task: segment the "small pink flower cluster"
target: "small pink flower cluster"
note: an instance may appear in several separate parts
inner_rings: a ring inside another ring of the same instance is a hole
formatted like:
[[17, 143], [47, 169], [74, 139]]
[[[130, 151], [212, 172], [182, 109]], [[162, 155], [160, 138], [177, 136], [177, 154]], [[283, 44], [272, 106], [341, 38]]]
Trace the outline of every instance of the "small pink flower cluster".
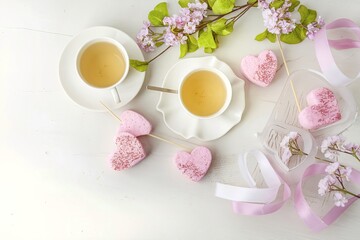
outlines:
[[339, 162], [335, 162], [330, 164], [326, 167], [325, 172], [328, 174], [318, 182], [318, 193], [322, 196], [323, 196], [327, 193], [334, 192], [333, 198], [335, 202], [335, 205], [339, 207], [344, 207], [345, 205], [348, 201], [344, 194], [346, 191], [344, 185], [344, 180], [348, 181], [349, 183], [352, 170], [352, 168], [351, 167], [347, 167], [341, 166]]
[[315, 38], [315, 34], [325, 25], [325, 23], [324, 19], [320, 16], [319, 16], [316, 21], [311, 23], [306, 26], [307, 30], [306, 34], [308, 38], [308, 39], [313, 40]]
[[[276, 9], [270, 5], [275, 1], [273, 0], [259, 0], [258, 6], [262, 11], [262, 15], [264, 20], [264, 24], [268, 31], [271, 33], [279, 35], [280, 34], [288, 34], [292, 32], [296, 28], [297, 20], [292, 18], [292, 14], [289, 10], [292, 4], [290, 0], [286, 0], [281, 7]], [[324, 20], [320, 15], [315, 21], [311, 23], [306, 26], [301, 26], [306, 29], [306, 35], [308, 39], [313, 40], [316, 34], [325, 24]]]
[[[321, 147], [321, 151], [328, 160], [315, 157], [316, 159], [328, 162], [330, 162], [324, 171], [328, 174], [318, 182], [318, 193], [322, 196], [328, 193], [332, 192], [335, 205], [339, 207], [344, 207], [348, 200], [345, 195], [359, 196], [350, 192], [346, 189], [345, 182], [349, 182], [352, 171], [352, 167], [347, 167], [340, 165], [336, 158], [342, 153], [350, 155], [359, 161], [360, 161], [360, 147], [358, 144], [350, 143], [345, 143], [344, 137], [336, 135], [325, 138], [322, 142]], [[280, 144], [280, 147], [282, 151], [281, 158], [284, 163], [287, 164], [292, 156], [305, 156], [309, 155], [301, 150], [297, 141], [300, 136], [297, 132], [291, 132], [283, 138]]]
[[154, 51], [156, 47], [156, 42], [162, 42], [169, 46], [173, 46], [186, 43], [187, 36], [196, 32], [199, 25], [207, 13], [207, 9], [208, 5], [204, 2], [202, 4], [199, 0], [195, 0], [195, 2], [189, 2], [187, 8], [180, 8], [180, 15], [174, 15], [170, 17], [163, 17], [163, 23], [166, 28], [162, 33], [157, 33], [153, 32], [150, 28], [150, 23], [146, 21], [137, 36], [137, 42], [141, 49], [142, 49], [146, 52]]
[[150, 28], [150, 22], [148, 21], [144, 21], [143, 26], [137, 35], [136, 40], [141, 49], [142, 49], [146, 52], [150, 52], [155, 50], [155, 43], [153, 39], [153, 33]]
[[352, 155], [354, 157], [359, 160], [360, 156], [360, 145], [349, 142], [345, 142], [345, 139], [341, 136], [330, 136], [323, 140], [321, 146], [321, 152], [324, 153], [324, 157], [329, 159], [331, 160], [335, 160], [337, 156], [338, 156], [340, 152]]
[[300, 150], [297, 146], [297, 140], [300, 135], [296, 132], [291, 132], [283, 138], [280, 144], [280, 147], [282, 151], [281, 158], [281, 159], [286, 165], [289, 161], [291, 156], [294, 155], [294, 151], [298, 151]]
[[291, 3], [289, 0], [285, 0], [284, 4], [280, 7], [281, 8], [276, 9], [273, 7], [271, 8], [270, 4], [275, 0], [259, 0], [259, 4], [258, 5], [259, 7], [262, 11], [262, 15], [264, 20], [264, 24], [267, 29], [270, 33], [277, 34], [288, 34], [292, 32], [295, 28], [296, 26], [296, 20], [292, 18], [291, 13], [289, 10], [290, 6], [291, 8]]

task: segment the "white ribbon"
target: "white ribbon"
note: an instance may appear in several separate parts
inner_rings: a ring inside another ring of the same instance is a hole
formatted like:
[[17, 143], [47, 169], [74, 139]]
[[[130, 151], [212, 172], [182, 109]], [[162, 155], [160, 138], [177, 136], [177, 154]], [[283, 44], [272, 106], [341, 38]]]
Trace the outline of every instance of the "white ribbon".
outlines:
[[[278, 176], [270, 164], [267, 158], [261, 151], [257, 150], [253, 150], [245, 153], [244, 156], [239, 155], [238, 163], [241, 173], [247, 183], [251, 187], [241, 187], [218, 183], [216, 185], [215, 195], [221, 198], [236, 201], [256, 203], [268, 203], [272, 202], [276, 199], [281, 182]], [[253, 155], [255, 158], [258, 164], [264, 180], [268, 188], [257, 188], [255, 180], [252, 177], [247, 164], [248, 158], [249, 155]]]

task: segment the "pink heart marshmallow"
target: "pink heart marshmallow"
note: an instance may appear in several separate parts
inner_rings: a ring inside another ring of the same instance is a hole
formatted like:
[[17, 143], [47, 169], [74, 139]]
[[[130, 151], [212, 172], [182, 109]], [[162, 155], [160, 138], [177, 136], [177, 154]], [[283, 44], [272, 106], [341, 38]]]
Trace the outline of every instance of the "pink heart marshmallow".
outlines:
[[187, 152], [183, 151], [178, 152], [175, 157], [175, 163], [178, 169], [186, 176], [193, 181], [198, 181], [202, 179], [205, 174], [206, 174], [211, 163], [212, 157], [211, 153], [209, 149], [205, 147], [197, 147], [192, 150], [191, 155]]
[[120, 126], [118, 132], [126, 132], [130, 133], [136, 137], [146, 135], [150, 133], [152, 129], [152, 127], [149, 121], [144, 117], [140, 114], [136, 112], [129, 110], [125, 110], [127, 111], [122, 112], [120, 116], [120, 117], [122, 121]]
[[275, 54], [270, 50], [266, 50], [262, 52], [256, 57], [250, 55], [243, 58], [241, 62], [241, 68], [243, 73], [248, 80], [259, 86], [264, 87], [268, 86], [272, 81], [276, 73], [277, 69], [277, 58]]
[[326, 126], [335, 122], [341, 119], [341, 115], [339, 107], [335, 96], [333, 92], [327, 88], [324, 87], [312, 90], [307, 96], [307, 102], [309, 106], [305, 108], [299, 113], [298, 118], [300, 124], [303, 128], [315, 130], [321, 127]]
[[125, 132], [120, 132], [116, 138], [116, 144], [117, 148], [113, 153], [110, 159], [111, 163], [113, 169], [118, 171], [133, 167], [135, 165], [145, 158], [146, 154], [140, 141], [133, 135], [129, 133]]

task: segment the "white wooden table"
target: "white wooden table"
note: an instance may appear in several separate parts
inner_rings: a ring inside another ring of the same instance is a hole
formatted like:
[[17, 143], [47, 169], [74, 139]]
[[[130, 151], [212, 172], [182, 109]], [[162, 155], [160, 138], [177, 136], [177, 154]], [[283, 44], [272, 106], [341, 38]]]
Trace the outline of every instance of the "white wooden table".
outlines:
[[[171, 160], [179, 148], [148, 138], [144, 139], [151, 152], [145, 161], [129, 171], [115, 172], [108, 165], [107, 158], [113, 147], [113, 139], [118, 123], [109, 114], [88, 111], [75, 105], [66, 95], [60, 84], [58, 74], [59, 59], [63, 50], [75, 34], [88, 27], [104, 25], [120, 29], [134, 38], [150, 10], [157, 4], [157, 0], [126, 1], [104, 0], [62, 0], [0, 0], [0, 230], [0, 239], [212, 239], [357, 239], [359, 234], [360, 207], [358, 202], [329, 228], [319, 233], [312, 233], [298, 217], [290, 200], [279, 212], [261, 217], [248, 217], [236, 215], [232, 212], [230, 202], [214, 197], [215, 181], [244, 185], [236, 166], [236, 160], [239, 153], [262, 146], [255, 134], [262, 131], [286, 80], [285, 69], [280, 70], [275, 81], [266, 89], [246, 83], [246, 108], [242, 121], [223, 137], [217, 140], [205, 143], [192, 139], [188, 142], [208, 146], [214, 152], [214, 161], [208, 174], [200, 183], [193, 183], [182, 177]], [[241, 58], [249, 54], [256, 54], [265, 49], [272, 49], [280, 57], [277, 45], [253, 40], [263, 29], [260, 11], [253, 10], [237, 23], [233, 34], [221, 40], [221, 47], [213, 54], [227, 63], [238, 73]], [[165, 126], [160, 113], [155, 109], [160, 94], [144, 90], [145, 84], [160, 85], [168, 69], [178, 61], [179, 48], [174, 48], [153, 63], [148, 72], [142, 89], [135, 99], [119, 111], [131, 108], [148, 117], [152, 123], [156, 134], [180, 141], [184, 140]], [[342, 1], [313, 1], [305, 0], [304, 4], [316, 10], [329, 22], [337, 18], [347, 17], [360, 24], [360, 2], [355, 0]], [[311, 40], [295, 46], [283, 45], [291, 70], [303, 68], [319, 69]], [[358, 120], [345, 134], [351, 140], [359, 143], [360, 124]], [[360, 84], [356, 83], [350, 86], [359, 105], [360, 99], [358, 92]], [[177, 12], [177, 0], [168, 1], [171, 14]], [[201, 50], [187, 57], [205, 56]]]

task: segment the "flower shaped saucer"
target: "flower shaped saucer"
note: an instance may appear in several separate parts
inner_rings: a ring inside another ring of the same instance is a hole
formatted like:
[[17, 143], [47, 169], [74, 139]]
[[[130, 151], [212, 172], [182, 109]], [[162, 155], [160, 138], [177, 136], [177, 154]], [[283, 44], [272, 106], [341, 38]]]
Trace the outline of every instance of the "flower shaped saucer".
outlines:
[[161, 93], [159, 101], [157, 105], [157, 110], [161, 112], [165, 123], [169, 129], [187, 139], [192, 138], [196, 138], [203, 141], [210, 141], [221, 137], [225, 134], [240, 121], [245, 107], [245, 100], [244, 81], [236, 76], [228, 65], [213, 56], [207, 57], [185, 59], [180, 61], [171, 68], [166, 75], [162, 86], [165, 88], [177, 89], [181, 80], [190, 72], [196, 69], [207, 67], [214, 67], [223, 72], [228, 78], [232, 87], [232, 99], [227, 109], [220, 115], [216, 117], [208, 119], [197, 119], [189, 115], [182, 107], [178, 97], [175, 94]]
[[110, 27], [100, 26], [87, 29], [75, 36], [65, 48], [62, 54], [59, 65], [59, 71], [60, 81], [67, 95], [77, 104], [87, 109], [97, 111], [105, 111], [100, 102], [101, 101], [113, 109], [119, 108], [130, 102], [138, 93], [143, 85], [145, 74], [144, 72], [139, 72], [134, 69], [130, 68], [126, 79], [120, 83], [117, 87], [121, 100], [121, 103], [115, 103], [109, 89], [102, 90], [94, 89], [86, 85], [80, 78], [76, 69], [76, 59], [78, 51], [85, 43], [94, 38], [101, 37], [106, 37], [114, 39], [120, 42], [124, 46], [128, 53], [130, 59], [145, 60], [140, 49], [132, 38], [120, 30]]

